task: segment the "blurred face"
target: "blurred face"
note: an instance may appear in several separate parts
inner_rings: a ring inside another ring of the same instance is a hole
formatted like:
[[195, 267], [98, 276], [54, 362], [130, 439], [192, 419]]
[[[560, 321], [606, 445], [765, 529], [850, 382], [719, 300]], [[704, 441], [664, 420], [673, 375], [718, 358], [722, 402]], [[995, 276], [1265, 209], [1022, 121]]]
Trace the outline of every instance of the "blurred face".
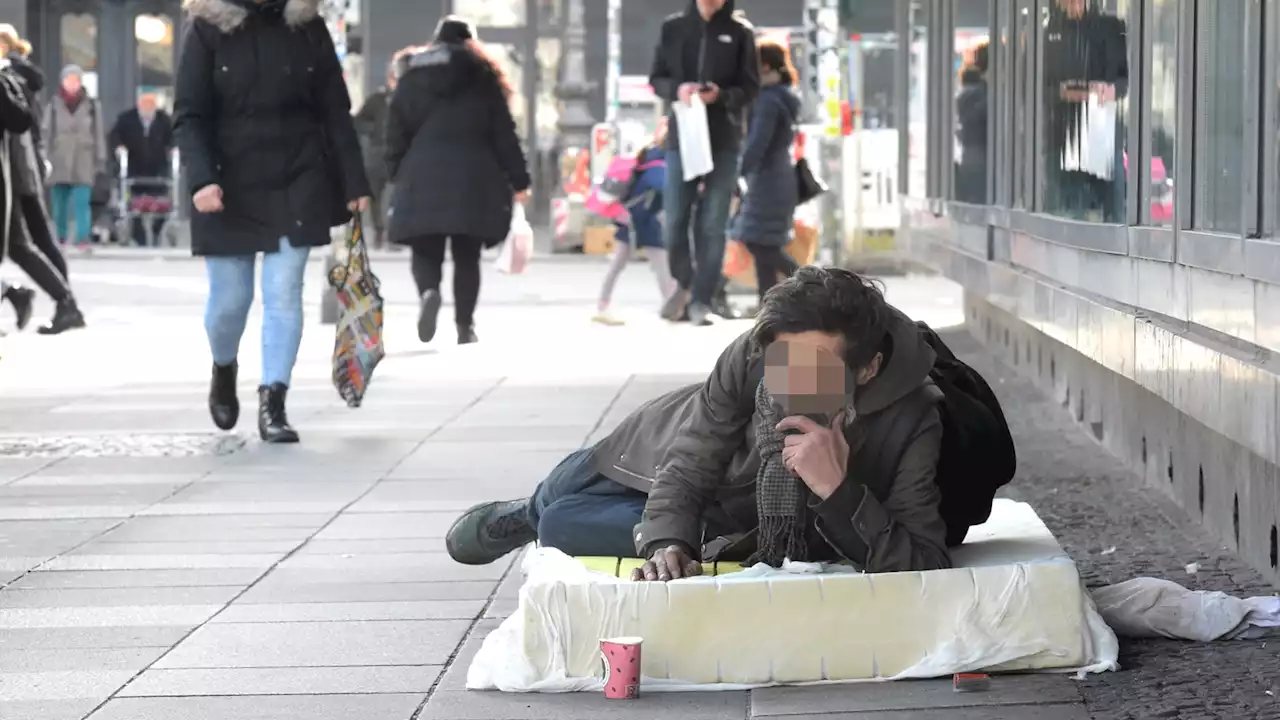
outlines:
[[157, 107], [157, 99], [155, 94], [147, 93], [140, 96], [137, 103], [137, 107], [140, 113], [148, 116], [153, 115]]
[[839, 353], [843, 343], [839, 337], [820, 332], [782, 334], [766, 349], [764, 383], [775, 402], [786, 415], [820, 416], [825, 419], [832, 418], [847, 406], [854, 389], [852, 377]]
[[697, 7], [701, 15], [706, 19], [710, 18], [726, 4], [726, 0], [696, 0]]
[[1068, 16], [1073, 18], [1077, 18], [1084, 14], [1087, 7], [1087, 0], [1059, 0], [1059, 5]]
[[61, 87], [67, 92], [73, 94], [79, 92], [82, 87], [82, 78], [77, 74], [69, 74], [62, 80]]

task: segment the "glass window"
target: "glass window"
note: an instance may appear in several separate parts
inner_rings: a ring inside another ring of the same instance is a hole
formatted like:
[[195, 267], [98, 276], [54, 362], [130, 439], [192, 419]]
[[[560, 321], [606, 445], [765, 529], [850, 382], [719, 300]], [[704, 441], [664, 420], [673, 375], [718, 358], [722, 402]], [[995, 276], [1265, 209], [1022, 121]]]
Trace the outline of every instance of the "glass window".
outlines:
[[1243, 164], [1244, 123], [1243, 106], [1244, 49], [1246, 45], [1245, 0], [1214, 0], [1209, 3], [1199, 3], [1197, 38], [1196, 114], [1195, 145], [1196, 210], [1193, 219], [1195, 228], [1235, 233], [1242, 232]]
[[1150, 183], [1149, 217], [1143, 219], [1151, 224], [1166, 226], [1173, 224], [1174, 190], [1174, 154], [1177, 111], [1176, 102], [1177, 88], [1178, 0], [1152, 0], [1152, 12], [1148, 23], [1152, 46], [1150, 76], [1151, 89], [1150, 112], [1150, 162], [1149, 175], [1145, 180]]
[[907, 195], [922, 198], [927, 196], [928, 166], [928, 130], [929, 126], [927, 93], [928, 83], [928, 50], [929, 14], [927, 0], [912, 0], [910, 8], [910, 35], [908, 129], [908, 164]]
[[955, 26], [953, 44], [955, 54], [954, 65], [957, 75], [954, 117], [955, 123], [953, 158], [954, 179], [953, 186], [953, 198], [962, 202], [984, 204], [988, 201], [987, 180], [988, 125], [991, 114], [991, 92], [989, 88], [989, 21], [987, 0], [957, 0], [955, 7]]
[[522, 27], [526, 21], [526, 0], [453, 0], [453, 13], [465, 18], [478, 27]]
[[64, 14], [60, 20], [61, 56], [63, 65], [75, 64], [81, 67], [84, 71], [82, 82], [87, 94], [97, 98], [98, 39], [97, 34], [98, 29], [96, 16], [86, 14]]
[[1029, 78], [1035, 77], [1030, 48], [1034, 31], [1032, 10], [1033, 0], [1019, 0], [1015, 10], [1015, 31], [1016, 35], [1013, 66], [1010, 73], [1014, 96], [1013, 141], [1012, 168], [1014, 207], [1025, 208], [1029, 206], [1032, 195], [1029, 156], [1031, 128], [1030, 124], [1034, 109], [1029, 93]]
[[171, 101], [174, 83], [174, 28], [172, 20], [168, 16], [138, 15], [135, 20], [136, 58], [138, 69], [138, 95], [153, 94], [160, 108], [168, 108]]
[[1126, 124], [1129, 83], [1127, 14], [1130, 0], [1053, 0], [1044, 16], [1040, 47], [1044, 76], [1039, 165], [1043, 169], [1044, 211], [1061, 216], [1097, 222], [1120, 223], [1125, 221]]

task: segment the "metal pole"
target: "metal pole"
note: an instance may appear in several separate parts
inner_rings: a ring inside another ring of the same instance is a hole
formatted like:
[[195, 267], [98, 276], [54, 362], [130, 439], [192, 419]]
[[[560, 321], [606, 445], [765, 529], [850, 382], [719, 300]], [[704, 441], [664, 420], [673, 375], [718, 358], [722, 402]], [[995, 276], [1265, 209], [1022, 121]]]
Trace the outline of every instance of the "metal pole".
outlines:
[[856, 186], [853, 213], [853, 232], [852, 253], [855, 257], [865, 252], [865, 240], [864, 197], [868, 189], [863, 166], [863, 75], [863, 69], [865, 62], [864, 48], [860, 35], [851, 36], [849, 51], [850, 59], [849, 66], [850, 102], [853, 125], [853, 174]]

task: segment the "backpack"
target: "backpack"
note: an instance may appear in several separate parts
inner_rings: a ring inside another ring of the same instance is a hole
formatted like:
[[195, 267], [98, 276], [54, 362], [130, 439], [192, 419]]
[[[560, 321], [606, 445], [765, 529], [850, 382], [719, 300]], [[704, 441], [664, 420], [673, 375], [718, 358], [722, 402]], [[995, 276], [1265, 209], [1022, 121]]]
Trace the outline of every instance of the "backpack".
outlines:
[[637, 155], [614, 158], [607, 169], [604, 178], [593, 187], [584, 205], [588, 211], [613, 222], [627, 222], [629, 215], [626, 204], [631, 195], [640, 176], [645, 171], [665, 161], [645, 162], [647, 148], [641, 150]]

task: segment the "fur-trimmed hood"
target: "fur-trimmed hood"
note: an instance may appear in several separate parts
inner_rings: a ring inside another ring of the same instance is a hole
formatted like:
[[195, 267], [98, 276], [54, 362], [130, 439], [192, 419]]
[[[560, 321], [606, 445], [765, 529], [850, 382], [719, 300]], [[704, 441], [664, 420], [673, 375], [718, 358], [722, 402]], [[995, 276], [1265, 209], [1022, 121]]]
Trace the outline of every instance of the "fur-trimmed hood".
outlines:
[[[223, 33], [230, 33], [242, 26], [249, 16], [253, 0], [183, 0], [183, 8], [190, 17], [203, 20], [215, 26]], [[285, 0], [283, 8], [283, 17], [288, 24], [295, 27], [300, 26], [318, 17], [320, 0]]]
[[500, 83], [498, 73], [490, 61], [466, 44], [435, 42], [402, 57], [397, 64], [396, 71], [403, 83], [406, 75], [415, 78], [412, 82], [416, 91], [429, 95], [444, 97], [455, 95], [468, 89], [478, 82]]

